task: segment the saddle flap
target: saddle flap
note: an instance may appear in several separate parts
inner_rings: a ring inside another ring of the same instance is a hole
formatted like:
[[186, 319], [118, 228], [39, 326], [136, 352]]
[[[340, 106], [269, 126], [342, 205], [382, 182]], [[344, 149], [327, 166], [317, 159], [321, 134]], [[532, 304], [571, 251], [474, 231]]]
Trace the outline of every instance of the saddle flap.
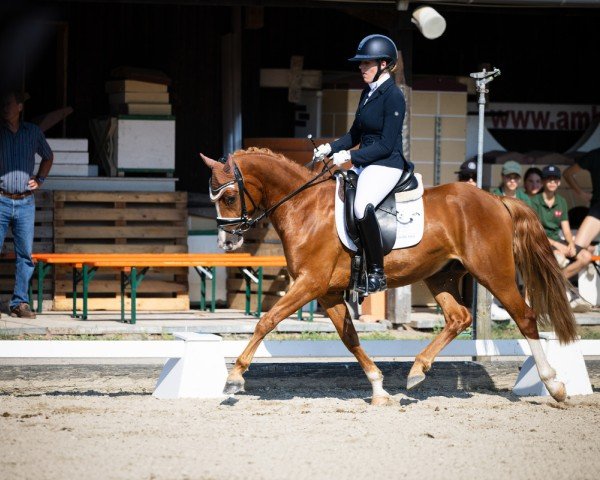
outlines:
[[[421, 175], [417, 173], [413, 175], [411, 171], [409, 183], [405, 186], [416, 184], [416, 188], [397, 193], [395, 187], [377, 207], [376, 214], [381, 230], [384, 255], [390, 253], [392, 249], [405, 248], [415, 245], [421, 240], [423, 232], [423, 206], [422, 197], [424, 192]], [[358, 232], [355, 222], [353, 206], [356, 190], [349, 194], [346, 185], [347, 172], [336, 175], [337, 183], [335, 209], [336, 228], [340, 239], [347, 248], [356, 252], [359, 243]], [[352, 183], [356, 186], [356, 177]]]

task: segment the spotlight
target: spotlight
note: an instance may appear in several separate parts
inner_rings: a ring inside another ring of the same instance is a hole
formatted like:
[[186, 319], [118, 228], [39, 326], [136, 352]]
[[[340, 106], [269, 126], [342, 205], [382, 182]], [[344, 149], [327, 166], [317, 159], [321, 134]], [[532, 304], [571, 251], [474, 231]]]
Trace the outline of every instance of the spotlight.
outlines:
[[416, 9], [412, 14], [412, 21], [426, 38], [431, 39], [435, 39], [441, 36], [444, 32], [446, 28], [446, 21], [436, 10], [428, 6], [424, 6]]

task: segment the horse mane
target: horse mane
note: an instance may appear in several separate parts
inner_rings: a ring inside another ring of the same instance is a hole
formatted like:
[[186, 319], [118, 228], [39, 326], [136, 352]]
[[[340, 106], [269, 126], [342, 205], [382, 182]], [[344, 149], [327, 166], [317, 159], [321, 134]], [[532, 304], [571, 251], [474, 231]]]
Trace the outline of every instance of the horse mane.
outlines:
[[254, 155], [252, 156], [266, 157], [270, 160], [275, 160], [276, 162], [283, 163], [286, 168], [291, 170], [299, 175], [303, 178], [310, 178], [310, 171], [303, 166], [289, 159], [283, 154], [273, 152], [271, 149], [259, 147], [250, 147], [248, 148], [235, 151], [233, 154], [235, 161], [240, 157]]

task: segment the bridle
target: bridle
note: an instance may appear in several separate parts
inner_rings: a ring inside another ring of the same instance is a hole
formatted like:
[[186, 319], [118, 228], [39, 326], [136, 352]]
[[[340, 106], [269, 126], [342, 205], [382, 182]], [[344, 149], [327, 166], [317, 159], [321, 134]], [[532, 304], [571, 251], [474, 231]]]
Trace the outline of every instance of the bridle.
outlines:
[[[247, 194], [254, 209], [252, 213], [256, 212], [258, 208], [248, 191], [245, 185], [243, 177], [236, 164], [233, 164], [234, 179], [216, 188], [212, 187], [212, 175], [209, 181], [209, 192], [211, 201], [216, 202], [224, 194], [225, 190], [234, 187], [237, 183], [238, 191], [240, 192], [241, 210], [241, 215], [238, 217], [223, 217], [217, 216], [217, 223], [218, 229], [230, 234], [239, 236], [254, 226], [259, 219], [252, 219], [251, 214], [248, 213], [245, 198]], [[239, 227], [232, 230], [227, 229], [227, 227], [236, 225]]]
[[[218, 215], [216, 220], [218, 229], [226, 233], [240, 237], [247, 231], [267, 216], [282, 204], [301, 192], [328, 179], [329, 177], [318, 182], [316, 182], [328, 172], [333, 178], [333, 174], [330, 169], [325, 159], [323, 170], [317, 175], [306, 183], [289, 194], [272, 206], [253, 218], [252, 216], [259, 210], [259, 208], [247, 189], [242, 175], [236, 163], [232, 161], [233, 165], [234, 179], [215, 188], [212, 185], [212, 175], [209, 181], [209, 193], [211, 201], [216, 202], [224, 194], [225, 190], [237, 186], [240, 194], [241, 210], [239, 217], [221, 217]], [[247, 195], [253, 207], [253, 212], [248, 212], [245, 197]], [[232, 229], [228, 227], [235, 227]]]

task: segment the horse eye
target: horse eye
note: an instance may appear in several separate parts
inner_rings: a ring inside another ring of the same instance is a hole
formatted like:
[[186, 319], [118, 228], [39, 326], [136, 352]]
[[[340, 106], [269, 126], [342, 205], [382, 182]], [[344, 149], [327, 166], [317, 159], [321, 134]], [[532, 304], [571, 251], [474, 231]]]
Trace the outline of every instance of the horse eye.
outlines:
[[231, 206], [235, 201], [235, 197], [233, 196], [226, 196], [225, 198], [224, 196], [224, 201], [227, 206]]

